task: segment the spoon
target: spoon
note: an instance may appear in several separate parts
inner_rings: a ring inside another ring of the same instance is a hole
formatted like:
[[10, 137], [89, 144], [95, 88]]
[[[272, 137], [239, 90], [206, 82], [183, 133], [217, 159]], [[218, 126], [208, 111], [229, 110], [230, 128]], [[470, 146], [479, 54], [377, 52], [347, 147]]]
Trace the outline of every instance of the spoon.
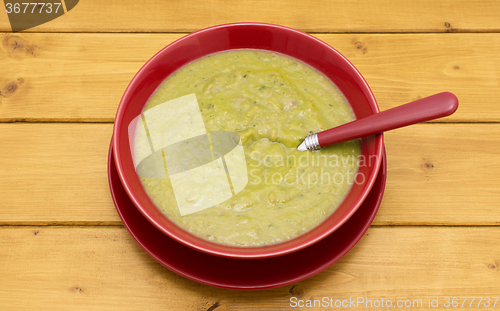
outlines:
[[360, 119], [351, 122], [340, 126], [307, 136], [297, 149], [301, 151], [311, 150], [323, 148], [338, 143], [379, 133], [426, 121], [448, 116], [454, 113], [458, 107], [458, 100], [456, 96], [449, 92], [443, 92], [427, 97]]

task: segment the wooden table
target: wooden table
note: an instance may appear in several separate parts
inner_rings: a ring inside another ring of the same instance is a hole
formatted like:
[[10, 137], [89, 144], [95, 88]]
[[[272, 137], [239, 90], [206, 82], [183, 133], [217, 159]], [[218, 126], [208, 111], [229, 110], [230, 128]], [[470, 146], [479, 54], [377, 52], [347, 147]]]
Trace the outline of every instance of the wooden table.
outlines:
[[[428, 309], [428, 301], [439, 296], [439, 309], [445, 309], [445, 297], [480, 297], [500, 297], [500, 2], [492, 0], [476, 1], [455, 0], [381, 1], [314, 0], [308, 1], [227, 1], [217, 0], [195, 1], [107, 1], [83, 0], [71, 11], [59, 18], [21, 33], [12, 33], [5, 11], [0, 10], [0, 251], [0, 310], [7, 310], [273, 310], [290, 308], [290, 297], [303, 300], [328, 298], [343, 299], [362, 297], [373, 300], [422, 300], [423, 306], [403, 309]], [[212, 25], [241, 21], [252, 21], [276, 23], [309, 32], [337, 49], [359, 69], [371, 87], [382, 110], [442, 91], [453, 91], [461, 101], [458, 111], [451, 117], [393, 131], [385, 135], [388, 158], [388, 179], [384, 199], [373, 225], [358, 244], [341, 260], [320, 274], [291, 286], [256, 292], [232, 291], [201, 285], [177, 275], [154, 261], [133, 240], [118, 217], [111, 199], [107, 182], [107, 154], [117, 105], [128, 83], [140, 67], [158, 50], [187, 33]], [[471, 308], [468, 299], [464, 307], [477, 310], [477, 298]]]

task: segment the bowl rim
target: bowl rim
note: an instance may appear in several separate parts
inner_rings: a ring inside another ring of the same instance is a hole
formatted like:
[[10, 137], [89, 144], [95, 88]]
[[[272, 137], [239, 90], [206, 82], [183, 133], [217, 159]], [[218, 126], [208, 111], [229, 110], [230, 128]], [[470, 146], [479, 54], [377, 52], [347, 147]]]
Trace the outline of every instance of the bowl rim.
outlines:
[[[230, 23], [213, 26], [193, 32], [174, 41], [163, 48], [151, 57], [137, 72], [129, 83], [120, 101], [115, 118], [112, 141], [113, 147], [113, 155], [121, 182], [127, 194], [136, 207], [146, 219], [162, 232], [177, 241], [196, 250], [217, 256], [244, 259], [253, 259], [268, 258], [287, 254], [307, 247], [321, 240], [339, 228], [357, 211], [368, 195], [373, 186], [381, 166], [383, 150], [383, 134], [373, 135], [374, 139], [376, 159], [371, 174], [366, 181], [364, 189], [356, 199], [349, 212], [342, 215], [341, 220], [332, 226], [304, 242], [293, 246], [270, 251], [271, 246], [280, 245], [292, 241], [305, 234], [304, 233], [290, 240], [268, 246], [250, 247], [240, 247], [223, 245], [202, 239], [189, 232], [171, 221], [166, 215], [162, 214], [172, 226], [179, 228], [184, 232], [184, 236], [179, 236], [159, 223], [148, 211], [144, 209], [130, 182], [125, 176], [125, 168], [120, 157], [122, 150], [118, 141], [120, 137], [119, 130], [123, 125], [123, 116], [127, 107], [127, 103], [132, 95], [132, 89], [150, 65], [167, 50], [176, 45], [201, 34], [205, 32], [232, 27], [264, 27], [290, 32], [314, 41], [339, 57], [353, 71], [361, 86], [367, 91], [365, 95], [374, 114], [380, 112], [377, 102], [370, 87], [364, 78], [354, 65], [344, 56], [334, 48], [323, 41], [309, 34], [289, 27], [267, 23], [245, 22], [241, 23]], [[333, 214], [316, 226], [317, 227], [329, 219]], [[198, 240], [202, 240], [206, 243], [198, 244]], [[218, 249], [205, 246], [212, 245]]]

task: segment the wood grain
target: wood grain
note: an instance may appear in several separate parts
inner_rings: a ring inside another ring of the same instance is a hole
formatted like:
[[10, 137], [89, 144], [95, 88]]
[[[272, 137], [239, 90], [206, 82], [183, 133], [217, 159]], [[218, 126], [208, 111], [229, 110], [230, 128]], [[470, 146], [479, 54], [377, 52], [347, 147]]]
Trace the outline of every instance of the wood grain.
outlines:
[[[500, 124], [421, 124], [387, 133], [385, 139], [388, 157], [388, 177], [384, 200], [374, 223], [379, 225], [500, 225], [499, 205], [500, 199], [500, 160], [498, 153]], [[121, 224], [110, 197], [106, 169], [107, 153], [112, 132], [112, 124], [0, 124], [0, 139], [3, 151], [0, 155], [0, 195], [3, 207], [0, 211], [0, 224], [84, 224]]]
[[[126, 0], [90, 1], [81, 1], [73, 10], [54, 20], [31, 29], [28, 31], [45, 32], [188, 32], [214, 25], [235, 22], [263, 22], [279, 24], [311, 32], [455, 32], [459, 31], [486, 32], [495, 32], [500, 30], [500, 6], [496, 0], [479, 1], [453, 0], [437, 1], [428, 0], [410, 1], [373, 0], [363, 1], [335, 0], [312, 0], [307, 2], [284, 0], [269, 1], [259, 0], [226, 1], [222, 0], [209, 0], [201, 2], [193, 0], [183, 1], [158, 1], [150, 0], [140, 1]], [[1, 10], [0, 31], [11, 31], [6, 12]]]
[[500, 159], [498, 155], [500, 125], [496, 124], [421, 124], [385, 133], [388, 168], [387, 186], [382, 206], [375, 220], [376, 224], [423, 224], [461, 225], [482, 224], [500, 225]]
[[318, 275], [296, 284], [265, 291], [248, 292], [219, 289], [199, 284], [179, 276], [158, 264], [139, 247], [124, 228], [0, 228], [0, 308], [7, 310], [67, 310], [69, 306], [74, 310], [106, 309], [129, 310], [147, 309], [152, 310], [289, 310], [291, 296], [302, 300], [327, 298], [340, 299], [363, 297], [373, 300], [390, 299], [395, 304], [397, 300], [422, 300], [422, 308], [409, 308], [409, 310], [427, 309], [429, 297], [440, 297], [440, 310], [444, 310], [444, 296], [498, 296], [500, 260], [500, 228], [371, 228], [354, 249], [338, 262]]
[[108, 35], [56, 34], [1, 34], [2, 46], [0, 60], [2, 65], [0, 71], [0, 121], [31, 120], [58, 121], [88, 121], [109, 122], [113, 121], [119, 101], [126, 87], [134, 75], [146, 61], [165, 45], [180, 37], [180, 35], [163, 35], [154, 40], [148, 35]]
[[103, 225], [110, 221], [115, 224], [119, 223], [109, 191], [107, 176], [107, 154], [112, 134], [112, 124], [1, 124], [0, 139], [2, 143], [2, 151], [0, 155], [0, 195], [2, 199], [2, 223], [32, 223], [50, 224], [61, 220], [79, 224], [88, 224], [104, 221]]
[[[0, 122], [27, 121], [98, 122], [112, 122], [121, 97], [132, 77], [148, 59], [163, 47], [182, 36], [181, 34], [24, 34], [0, 34]], [[341, 35], [316, 35], [321, 39], [337, 49], [349, 59], [362, 73], [371, 87], [382, 111], [441, 91], [453, 91], [460, 99], [460, 107], [455, 114], [438, 122], [500, 122], [499, 96], [500, 56], [496, 51], [500, 50], [500, 34], [421, 34], [403, 35], [345, 34]]]

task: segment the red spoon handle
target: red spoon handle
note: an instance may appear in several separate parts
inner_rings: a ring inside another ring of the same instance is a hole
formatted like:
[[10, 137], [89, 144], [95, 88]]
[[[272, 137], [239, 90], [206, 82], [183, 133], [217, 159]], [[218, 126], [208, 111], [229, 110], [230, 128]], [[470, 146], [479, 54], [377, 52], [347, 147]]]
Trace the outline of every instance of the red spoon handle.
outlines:
[[458, 107], [458, 100], [456, 96], [449, 92], [443, 92], [408, 103], [352, 122], [318, 133], [318, 140], [320, 147], [325, 147], [333, 144], [382, 132], [442, 117], [448, 116], [455, 112]]

